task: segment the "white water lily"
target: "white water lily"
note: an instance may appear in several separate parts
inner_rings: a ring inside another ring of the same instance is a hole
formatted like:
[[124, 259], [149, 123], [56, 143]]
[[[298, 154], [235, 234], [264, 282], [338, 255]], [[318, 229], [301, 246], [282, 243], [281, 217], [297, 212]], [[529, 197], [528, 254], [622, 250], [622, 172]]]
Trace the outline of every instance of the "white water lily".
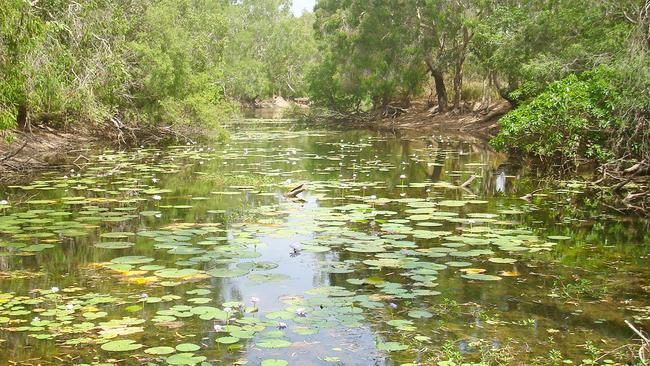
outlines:
[[9, 201], [7, 200], [0, 200], [0, 205], [9, 205]]
[[66, 310], [69, 311], [73, 311], [74, 309], [74, 305], [69, 303], [70, 304], [66, 304]]
[[161, 200], [162, 197], [159, 195], [153, 195], [152, 198], [154, 200]]
[[52, 287], [51, 290], [52, 293], [56, 293], [60, 291], [61, 290], [57, 287]]
[[298, 243], [294, 243], [290, 244], [290, 246], [291, 250], [292, 249], [294, 253], [297, 253], [301, 251], [302, 250], [302, 246]]

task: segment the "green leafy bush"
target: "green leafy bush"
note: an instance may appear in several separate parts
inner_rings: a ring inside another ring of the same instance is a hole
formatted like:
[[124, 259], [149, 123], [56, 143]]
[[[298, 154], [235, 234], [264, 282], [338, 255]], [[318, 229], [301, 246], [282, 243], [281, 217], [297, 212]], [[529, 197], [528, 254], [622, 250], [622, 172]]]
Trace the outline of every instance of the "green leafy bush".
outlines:
[[602, 161], [612, 157], [613, 153], [607, 141], [621, 124], [621, 120], [616, 116], [615, 109], [619, 99], [620, 92], [615, 84], [616, 74], [611, 68], [600, 67], [593, 70], [578, 74], [573, 74], [563, 79], [550, 84], [543, 92], [509, 113], [500, 120], [501, 131], [490, 143], [498, 150], [518, 151], [534, 155], [543, 159], [550, 158], [570, 159], [587, 158]]

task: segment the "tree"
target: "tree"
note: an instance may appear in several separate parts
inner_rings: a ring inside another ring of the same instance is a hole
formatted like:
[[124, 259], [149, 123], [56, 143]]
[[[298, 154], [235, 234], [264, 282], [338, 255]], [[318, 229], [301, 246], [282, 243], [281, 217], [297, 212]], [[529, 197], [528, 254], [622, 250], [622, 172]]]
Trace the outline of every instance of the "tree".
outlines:
[[316, 100], [343, 109], [352, 107], [358, 108], [365, 104], [380, 110], [395, 101], [407, 105], [409, 99], [420, 92], [427, 81], [422, 75], [429, 72], [434, 82], [440, 112], [447, 110], [448, 98], [445, 82], [446, 74], [451, 70], [454, 74], [454, 106], [460, 105], [463, 69], [472, 35], [472, 18], [476, 12], [473, 1], [451, 1], [431, 0], [401, 1], [397, 0], [351, 1], [330, 0], [317, 3], [315, 28], [323, 58], [322, 64], [312, 74], [312, 92]]

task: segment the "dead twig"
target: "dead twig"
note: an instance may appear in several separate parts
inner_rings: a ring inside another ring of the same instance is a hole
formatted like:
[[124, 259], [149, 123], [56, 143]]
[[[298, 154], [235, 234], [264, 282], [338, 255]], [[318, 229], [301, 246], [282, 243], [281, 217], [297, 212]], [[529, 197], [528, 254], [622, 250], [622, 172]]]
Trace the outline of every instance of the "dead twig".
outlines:
[[1, 159], [0, 158], [0, 163], [7, 161], [15, 156], [21, 152], [26, 146], [28, 142], [29, 141], [24, 141], [24, 142], [21, 147]]

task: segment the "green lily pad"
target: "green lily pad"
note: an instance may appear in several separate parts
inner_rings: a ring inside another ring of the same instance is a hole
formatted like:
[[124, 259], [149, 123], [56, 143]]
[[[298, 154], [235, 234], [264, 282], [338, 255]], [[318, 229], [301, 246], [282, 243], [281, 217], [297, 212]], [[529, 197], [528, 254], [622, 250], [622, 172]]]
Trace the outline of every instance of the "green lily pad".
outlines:
[[175, 347], [177, 351], [182, 352], [191, 352], [196, 351], [200, 349], [200, 346], [190, 343], [182, 343], [184, 344], [180, 344]]
[[133, 340], [119, 340], [115, 341], [112, 341], [102, 344], [101, 349], [111, 352], [122, 352], [131, 351], [139, 349], [143, 347], [143, 345], [137, 343]]
[[261, 366], [286, 366], [289, 364], [286, 360], [278, 359], [266, 359], [262, 361]]
[[145, 353], [153, 355], [165, 355], [170, 354], [176, 352], [176, 350], [172, 347], [165, 346], [161, 346], [159, 347], [155, 347], [149, 348], [144, 350]]
[[284, 348], [289, 347], [292, 343], [289, 341], [282, 339], [268, 338], [260, 340], [256, 344], [257, 346], [263, 348]]

